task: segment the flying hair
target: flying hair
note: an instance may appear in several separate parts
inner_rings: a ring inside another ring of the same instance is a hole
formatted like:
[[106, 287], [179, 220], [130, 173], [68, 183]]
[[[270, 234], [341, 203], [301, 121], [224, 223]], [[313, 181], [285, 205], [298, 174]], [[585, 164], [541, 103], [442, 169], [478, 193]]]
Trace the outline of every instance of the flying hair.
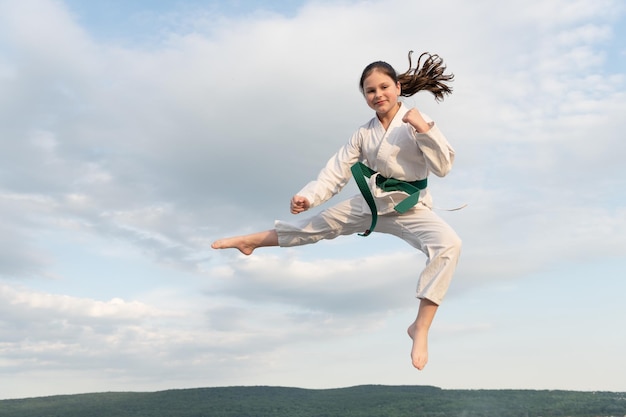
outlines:
[[451, 94], [452, 88], [446, 84], [453, 80], [455, 74], [444, 74], [446, 68], [442, 59], [438, 55], [425, 52], [420, 55], [415, 68], [412, 68], [412, 57], [413, 51], [409, 51], [408, 55], [409, 65], [409, 69], [404, 73], [398, 75], [398, 81], [401, 85], [401, 95], [405, 97], [409, 97], [423, 90], [428, 91], [434, 95], [436, 101], [442, 101], [446, 95]]

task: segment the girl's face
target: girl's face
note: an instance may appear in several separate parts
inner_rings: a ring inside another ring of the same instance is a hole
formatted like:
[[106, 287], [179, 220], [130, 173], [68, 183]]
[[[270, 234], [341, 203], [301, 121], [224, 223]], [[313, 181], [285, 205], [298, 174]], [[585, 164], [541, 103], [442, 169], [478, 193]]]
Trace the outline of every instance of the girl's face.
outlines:
[[401, 92], [401, 88], [399, 83], [394, 83], [393, 79], [380, 71], [374, 70], [371, 74], [364, 79], [363, 86], [363, 92], [368, 106], [374, 110], [379, 116], [383, 116], [387, 114], [391, 111], [397, 109], [398, 99]]

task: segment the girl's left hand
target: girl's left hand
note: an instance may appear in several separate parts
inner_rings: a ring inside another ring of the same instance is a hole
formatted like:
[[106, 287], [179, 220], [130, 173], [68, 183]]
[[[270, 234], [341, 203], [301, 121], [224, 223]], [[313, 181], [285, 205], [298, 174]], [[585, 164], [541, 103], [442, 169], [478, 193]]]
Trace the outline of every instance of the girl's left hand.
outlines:
[[402, 121], [409, 124], [415, 128], [418, 133], [425, 133], [429, 131], [431, 127], [425, 120], [420, 113], [416, 108], [412, 108], [403, 116]]

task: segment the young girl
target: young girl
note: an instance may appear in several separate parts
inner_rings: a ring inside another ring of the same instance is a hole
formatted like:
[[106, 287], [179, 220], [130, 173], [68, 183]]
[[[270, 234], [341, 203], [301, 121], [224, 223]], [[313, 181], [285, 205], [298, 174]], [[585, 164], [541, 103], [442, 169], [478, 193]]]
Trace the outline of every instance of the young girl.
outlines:
[[408, 108], [398, 100], [400, 96], [409, 97], [422, 90], [430, 91], [439, 101], [452, 90], [445, 84], [453, 79], [453, 74], [444, 74], [445, 66], [438, 56], [425, 53], [420, 56], [415, 69], [412, 69], [411, 51], [409, 55], [409, 70], [399, 76], [389, 64], [381, 61], [373, 62], [364, 69], [359, 86], [369, 107], [375, 111], [375, 117], [358, 129], [346, 144], [331, 158], [315, 180], [308, 184], [292, 198], [290, 206], [292, 214], [298, 214], [323, 203], [339, 192], [353, 175], [362, 193], [314, 215], [292, 222], [276, 221], [274, 229], [256, 233], [217, 240], [212, 245], [213, 249], [235, 248], [247, 256], [259, 247], [276, 246], [287, 247], [314, 243], [322, 239], [330, 239], [359, 232], [365, 237], [373, 231], [395, 235], [428, 256], [426, 265], [418, 280], [416, 295], [420, 300], [417, 317], [407, 330], [412, 340], [411, 358], [415, 368], [422, 370], [428, 361], [428, 332], [439, 305], [443, 299], [455, 270], [461, 249], [461, 242], [454, 230], [432, 211], [432, 200], [426, 183], [429, 172], [443, 178], [450, 170], [456, 154], [436, 124], [415, 108]]

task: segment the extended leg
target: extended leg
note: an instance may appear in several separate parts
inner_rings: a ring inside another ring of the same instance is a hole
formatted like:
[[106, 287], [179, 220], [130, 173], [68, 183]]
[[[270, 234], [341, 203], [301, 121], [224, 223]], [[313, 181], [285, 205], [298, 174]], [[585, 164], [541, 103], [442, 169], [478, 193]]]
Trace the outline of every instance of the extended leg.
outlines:
[[413, 342], [411, 353], [412, 362], [414, 367], [421, 371], [424, 368], [428, 360], [428, 333], [438, 307], [438, 305], [427, 299], [421, 299], [416, 320], [410, 325], [407, 331]]
[[311, 244], [323, 239], [332, 239], [340, 235], [346, 235], [365, 230], [370, 218], [368, 214], [364, 214], [361, 206], [366, 203], [358, 201], [363, 198], [359, 195], [336, 205], [313, 216], [298, 219], [293, 222], [276, 221], [274, 229], [251, 234], [220, 239], [216, 241], [210, 246], [214, 249], [236, 248], [245, 255], [250, 255], [256, 249], [260, 247], [277, 246], [288, 247]]
[[211, 247], [214, 249], [218, 249], [235, 248], [245, 255], [250, 255], [256, 248], [272, 246], [278, 246], [278, 238], [276, 230], [271, 230], [246, 235], [226, 238], [218, 240], [212, 243]]

